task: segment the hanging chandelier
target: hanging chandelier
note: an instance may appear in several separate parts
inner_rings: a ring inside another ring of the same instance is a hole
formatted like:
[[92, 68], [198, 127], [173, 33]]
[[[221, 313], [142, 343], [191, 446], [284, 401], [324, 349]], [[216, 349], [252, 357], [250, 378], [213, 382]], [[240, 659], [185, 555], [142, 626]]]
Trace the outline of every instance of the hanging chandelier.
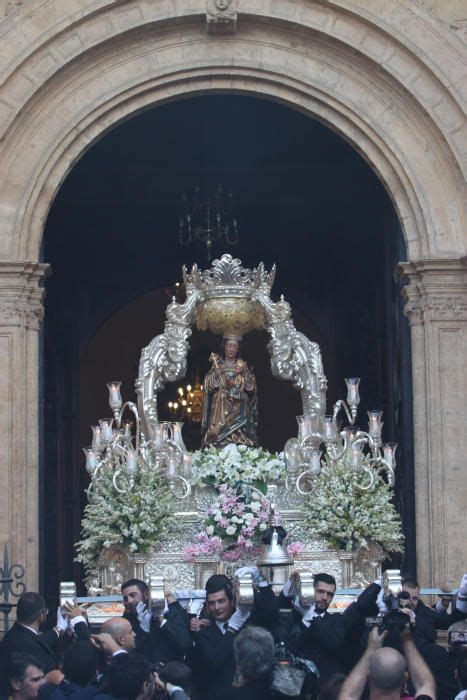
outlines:
[[[311, 414], [298, 416], [298, 437], [289, 439], [283, 448], [288, 471], [286, 485], [289, 489], [294, 488], [303, 496], [312, 493], [315, 479], [321, 470], [323, 462], [332, 466], [343, 465], [360, 476], [359, 487], [363, 490], [371, 490], [375, 482], [375, 475], [380, 472], [385, 473], [389, 485], [394, 487], [397, 443], [382, 443], [381, 437], [383, 424], [382, 419], [383, 412], [379, 410], [368, 410], [368, 431], [363, 431], [354, 426], [360, 401], [359, 390], [360, 378], [346, 378], [347, 392], [347, 403], [343, 400], [338, 400], [334, 405], [332, 415]], [[350, 424], [342, 430], [339, 430], [337, 417], [343, 410]]]
[[232, 212], [233, 196], [231, 191], [225, 192], [220, 184], [213, 193], [202, 199], [200, 187], [196, 186], [191, 196], [182, 195], [182, 202], [183, 212], [179, 220], [179, 241], [180, 245], [186, 246], [192, 243], [200, 242], [205, 244], [208, 262], [212, 259], [214, 243], [222, 243], [232, 246], [238, 244], [238, 235], [237, 220]]
[[171, 418], [179, 420], [182, 419], [191, 423], [201, 423], [203, 399], [202, 388], [198, 375], [193, 385], [189, 384], [185, 386], [179, 386], [177, 390], [177, 396], [175, 400], [169, 401], [167, 405]]

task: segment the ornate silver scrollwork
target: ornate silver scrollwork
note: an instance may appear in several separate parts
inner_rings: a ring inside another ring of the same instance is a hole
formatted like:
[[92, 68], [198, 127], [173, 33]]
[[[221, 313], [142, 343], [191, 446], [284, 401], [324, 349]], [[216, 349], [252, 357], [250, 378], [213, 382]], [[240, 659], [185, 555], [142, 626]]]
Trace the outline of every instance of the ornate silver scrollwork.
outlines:
[[253, 328], [266, 327], [271, 337], [268, 348], [271, 359], [271, 368], [274, 376], [292, 382], [301, 393], [304, 414], [324, 415], [326, 403], [326, 383], [319, 346], [295, 329], [289, 304], [282, 298], [275, 304], [270, 295], [276, 272], [275, 265], [269, 273], [262, 262], [254, 269], [243, 268], [240, 260], [226, 254], [213, 261], [211, 269], [202, 271], [194, 264], [189, 274], [183, 266], [183, 276], [187, 297], [185, 304], [178, 304], [174, 299], [168, 307], [164, 333], [154, 338], [142, 352], [138, 378], [136, 385], [140, 414], [143, 418], [143, 431], [148, 440], [152, 439], [154, 427], [158, 420], [157, 394], [167, 383], [182, 379], [186, 372], [186, 359], [189, 346], [187, 341], [191, 334], [191, 327], [195, 321], [200, 329], [210, 328], [216, 333], [228, 331], [244, 334]]
[[142, 429], [147, 441], [152, 439], [154, 425], [158, 422], [157, 395], [164, 387], [166, 383], [180, 380], [186, 375], [187, 355], [189, 347], [187, 340], [192, 335], [191, 327], [193, 323], [195, 306], [203, 299], [202, 291], [194, 290], [183, 304], [178, 304], [174, 298], [167, 308], [166, 313], [166, 320], [164, 333], [157, 336], [142, 351], [139, 368], [139, 376], [135, 383], [136, 390], [138, 397], [138, 406], [143, 425]]

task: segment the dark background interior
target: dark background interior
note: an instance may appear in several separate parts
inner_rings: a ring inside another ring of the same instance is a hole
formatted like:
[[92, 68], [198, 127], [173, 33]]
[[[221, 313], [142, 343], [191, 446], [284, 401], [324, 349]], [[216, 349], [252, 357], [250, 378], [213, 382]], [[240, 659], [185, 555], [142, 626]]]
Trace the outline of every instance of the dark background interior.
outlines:
[[[73, 543], [77, 541], [87, 479], [81, 447], [90, 444], [89, 425], [108, 415], [106, 380], [122, 379], [124, 398], [134, 399], [133, 384], [142, 347], [163, 330], [166, 307], [184, 264], [208, 267], [204, 245], [181, 246], [177, 238], [182, 194], [198, 186], [208, 192], [220, 184], [232, 190], [240, 237], [237, 247], [219, 246], [214, 255], [230, 252], [249, 267], [278, 265], [272, 298], [283, 294], [292, 307], [296, 327], [320, 345], [329, 386], [328, 406], [345, 395], [344, 376], [362, 376], [361, 427], [366, 427], [365, 410], [377, 407], [385, 409], [384, 440], [399, 442], [396, 502], [402, 514], [407, 541], [403, 567], [415, 571], [410, 354], [408, 326], [401, 313], [400, 284], [394, 273], [397, 262], [406, 259], [403, 235], [387, 191], [361, 155], [335, 132], [315, 120], [280, 104], [248, 96], [215, 94], [179, 100], [146, 111], [117, 126], [89, 149], [65, 179], [50, 211], [44, 231], [43, 260], [51, 264], [52, 274], [46, 282], [46, 310], [43, 340], [43, 396], [41, 540], [42, 589], [49, 599], [57, 595], [58, 580], [79, 579], [80, 569], [73, 561]], [[259, 386], [260, 444], [272, 450], [281, 449], [287, 438], [296, 433], [295, 416], [301, 412], [299, 397], [291, 385], [272, 379], [266, 347], [266, 332], [247, 335], [242, 354], [255, 368]], [[207, 370], [209, 353], [218, 348], [218, 338], [193, 330], [187, 380]], [[170, 386], [161, 398], [162, 405], [175, 396], [176, 387]]]

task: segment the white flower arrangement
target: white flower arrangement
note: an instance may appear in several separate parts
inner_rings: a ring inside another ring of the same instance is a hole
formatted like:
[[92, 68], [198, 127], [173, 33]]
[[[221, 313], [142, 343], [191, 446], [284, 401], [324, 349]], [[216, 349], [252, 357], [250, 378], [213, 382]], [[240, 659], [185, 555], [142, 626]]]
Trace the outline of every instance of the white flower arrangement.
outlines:
[[[77, 556], [76, 560], [84, 564], [88, 577], [96, 566], [98, 557], [104, 548], [120, 545], [132, 553], [148, 553], [156, 541], [166, 534], [174, 522], [171, 512], [172, 499], [167, 483], [163, 481], [157, 473], [141, 461], [136, 471], [133, 486], [124, 493], [120, 493], [112, 483], [113, 471], [107, 470], [93, 484], [92, 498], [85, 508], [82, 523], [81, 539], [76, 545]], [[121, 476], [123, 482], [127, 477]]]
[[223, 545], [222, 559], [233, 561], [241, 556], [245, 552], [251, 552], [259, 543], [261, 534], [267, 527], [269, 508], [269, 501], [265, 497], [268, 482], [277, 481], [285, 477], [286, 466], [283, 453], [275, 455], [260, 447], [249, 447], [232, 443], [222, 448], [212, 446], [193, 453], [192, 460], [192, 483], [201, 486], [210, 486], [218, 490], [219, 498], [206, 510], [204, 522], [204, 532], [197, 533], [195, 544], [185, 548], [185, 557], [190, 560], [201, 554], [220, 552], [219, 542]]
[[253, 448], [232, 443], [222, 448], [211, 446], [202, 450], [194, 452], [192, 456], [192, 482], [200, 486], [208, 485], [216, 488], [222, 484], [232, 484], [239, 483], [254, 486], [265, 493], [267, 483], [279, 480], [285, 477], [286, 466], [283, 453], [273, 454], [263, 448], [257, 447]]
[[362, 476], [345, 465], [334, 465], [324, 464], [316, 480], [313, 492], [308, 498], [304, 512], [306, 524], [314, 534], [322, 536], [330, 545], [350, 551], [362, 547], [368, 547], [371, 541], [381, 546], [387, 553], [403, 551], [404, 538], [401, 529], [400, 517], [391, 501], [392, 490], [379, 474], [375, 473], [375, 482], [372, 490], [363, 490], [359, 487]]

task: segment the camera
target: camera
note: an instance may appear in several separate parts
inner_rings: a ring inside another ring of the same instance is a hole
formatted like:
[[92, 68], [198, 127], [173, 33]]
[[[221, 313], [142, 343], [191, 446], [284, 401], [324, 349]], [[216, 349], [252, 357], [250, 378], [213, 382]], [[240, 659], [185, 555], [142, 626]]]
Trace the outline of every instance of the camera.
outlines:
[[366, 625], [372, 627], [379, 627], [382, 631], [386, 630], [391, 634], [399, 636], [400, 632], [409, 624], [413, 628], [413, 624], [403, 609], [412, 609], [410, 603], [410, 594], [405, 591], [401, 591], [396, 596], [392, 596], [386, 600], [387, 605], [391, 607], [389, 611], [374, 617], [370, 617], [366, 618]]
[[454, 647], [467, 646], [467, 632], [457, 631], [448, 631], [448, 645]]

